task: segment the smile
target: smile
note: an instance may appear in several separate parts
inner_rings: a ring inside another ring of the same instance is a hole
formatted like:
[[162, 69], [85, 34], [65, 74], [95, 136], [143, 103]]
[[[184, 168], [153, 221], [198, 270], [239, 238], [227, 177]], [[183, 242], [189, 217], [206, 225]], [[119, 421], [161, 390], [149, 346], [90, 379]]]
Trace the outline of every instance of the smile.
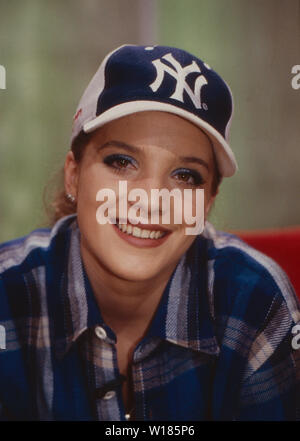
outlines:
[[138, 227], [130, 225], [131, 224], [123, 224], [121, 225], [117, 224], [118, 227], [122, 232], [135, 237], [146, 239], [158, 239], [162, 237], [167, 234], [166, 232], [158, 230], [154, 230], [142, 229]]
[[119, 224], [117, 223], [112, 225], [119, 236], [124, 240], [132, 245], [139, 247], [156, 247], [160, 245], [165, 242], [170, 235], [171, 231], [164, 228], [156, 225], [152, 226], [149, 225], [147, 229], [144, 225], [140, 224], [139, 226], [133, 225], [129, 223], [125, 224]]

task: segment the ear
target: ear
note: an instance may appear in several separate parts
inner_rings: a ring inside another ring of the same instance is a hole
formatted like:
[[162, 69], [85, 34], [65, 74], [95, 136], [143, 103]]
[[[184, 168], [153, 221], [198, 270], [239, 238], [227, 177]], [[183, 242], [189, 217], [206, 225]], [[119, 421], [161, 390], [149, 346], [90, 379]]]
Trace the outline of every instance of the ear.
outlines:
[[79, 173], [79, 168], [78, 164], [75, 159], [74, 156], [73, 152], [71, 150], [67, 153], [64, 166], [64, 182], [65, 190], [67, 194], [70, 194], [76, 198], [77, 194], [78, 179]]

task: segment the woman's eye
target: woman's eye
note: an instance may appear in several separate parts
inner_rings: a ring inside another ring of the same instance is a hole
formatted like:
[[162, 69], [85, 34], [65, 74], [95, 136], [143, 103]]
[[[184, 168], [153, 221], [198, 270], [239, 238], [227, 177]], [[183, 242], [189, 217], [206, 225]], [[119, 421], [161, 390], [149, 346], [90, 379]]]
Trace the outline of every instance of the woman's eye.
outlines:
[[191, 178], [191, 176], [187, 173], [179, 173], [178, 175], [180, 179], [186, 182], [188, 182]]
[[180, 181], [186, 184], [193, 186], [200, 186], [204, 184], [204, 181], [202, 177], [198, 172], [190, 170], [182, 170], [177, 172], [175, 175], [175, 178]]
[[116, 159], [115, 162], [120, 168], [124, 168], [129, 164], [129, 160], [128, 160], [124, 158], [119, 158], [121, 159]]
[[135, 161], [131, 158], [126, 156], [117, 154], [107, 156], [104, 160], [104, 163], [110, 167], [114, 168], [117, 171], [121, 171], [125, 170], [129, 168], [129, 166], [133, 166], [135, 165]]

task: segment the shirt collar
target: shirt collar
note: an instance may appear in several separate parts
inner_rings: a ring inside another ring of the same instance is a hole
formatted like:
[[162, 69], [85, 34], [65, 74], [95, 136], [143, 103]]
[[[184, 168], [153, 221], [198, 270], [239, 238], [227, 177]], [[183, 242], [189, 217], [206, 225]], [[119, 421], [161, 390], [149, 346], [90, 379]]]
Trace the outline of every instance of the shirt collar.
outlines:
[[213, 307], [208, 290], [208, 268], [207, 249], [208, 241], [202, 236], [197, 236], [193, 244], [187, 252], [181, 258], [170, 279], [164, 292], [156, 314], [147, 335], [148, 337], [155, 336], [168, 340], [170, 342], [183, 347], [212, 355], [218, 355], [220, 349], [215, 335], [213, 318], [214, 314]]
[[[60, 225], [52, 227], [57, 231], [53, 234], [54, 242], [59, 241], [59, 235], [63, 236], [61, 239], [64, 243], [65, 264], [58, 289], [60, 299], [60, 303], [55, 320], [55, 350], [57, 357], [62, 358], [73, 344], [87, 329], [95, 327], [97, 325], [105, 325], [93, 294], [92, 289], [82, 262], [80, 248], [80, 233], [77, 221], [77, 216], [74, 214], [63, 218], [59, 221]], [[108, 337], [115, 342], [115, 336], [107, 326]], [[57, 248], [57, 246], [51, 245]]]
[[[219, 349], [213, 326], [213, 303], [209, 300], [208, 279], [207, 239], [202, 235], [197, 237], [188, 251], [182, 256], [166, 286], [160, 302], [145, 339], [157, 338], [166, 340], [174, 344], [193, 350], [213, 355], [218, 355]], [[63, 322], [55, 336], [56, 355], [62, 358], [83, 332], [98, 325], [104, 327], [109, 341], [115, 344], [116, 340], [115, 334], [104, 322], [97, 304], [81, 258], [80, 247], [80, 232], [78, 227], [76, 215], [71, 215], [62, 219], [54, 226], [51, 234], [54, 239], [59, 232], [64, 232], [67, 245], [65, 252], [67, 264], [64, 271], [60, 285], [60, 293], [63, 309], [61, 318]]]

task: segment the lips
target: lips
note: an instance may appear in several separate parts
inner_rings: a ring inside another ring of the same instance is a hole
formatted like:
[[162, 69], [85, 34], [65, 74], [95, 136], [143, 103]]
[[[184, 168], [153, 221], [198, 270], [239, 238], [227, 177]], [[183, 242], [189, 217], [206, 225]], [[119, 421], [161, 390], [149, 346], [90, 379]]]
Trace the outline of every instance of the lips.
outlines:
[[119, 224], [113, 225], [119, 236], [128, 242], [134, 245], [141, 247], [151, 247], [161, 245], [166, 239], [172, 231], [158, 225], [144, 224], [139, 223], [135, 225], [128, 222], [125, 224]]
[[172, 231], [162, 226], [155, 224], [141, 224], [143, 223], [132, 224], [128, 221], [127, 220], [127, 224], [120, 224], [120, 226], [125, 225], [130, 225], [133, 227], [139, 227], [137, 228], [153, 231], [159, 231], [166, 232], [170, 232]]

